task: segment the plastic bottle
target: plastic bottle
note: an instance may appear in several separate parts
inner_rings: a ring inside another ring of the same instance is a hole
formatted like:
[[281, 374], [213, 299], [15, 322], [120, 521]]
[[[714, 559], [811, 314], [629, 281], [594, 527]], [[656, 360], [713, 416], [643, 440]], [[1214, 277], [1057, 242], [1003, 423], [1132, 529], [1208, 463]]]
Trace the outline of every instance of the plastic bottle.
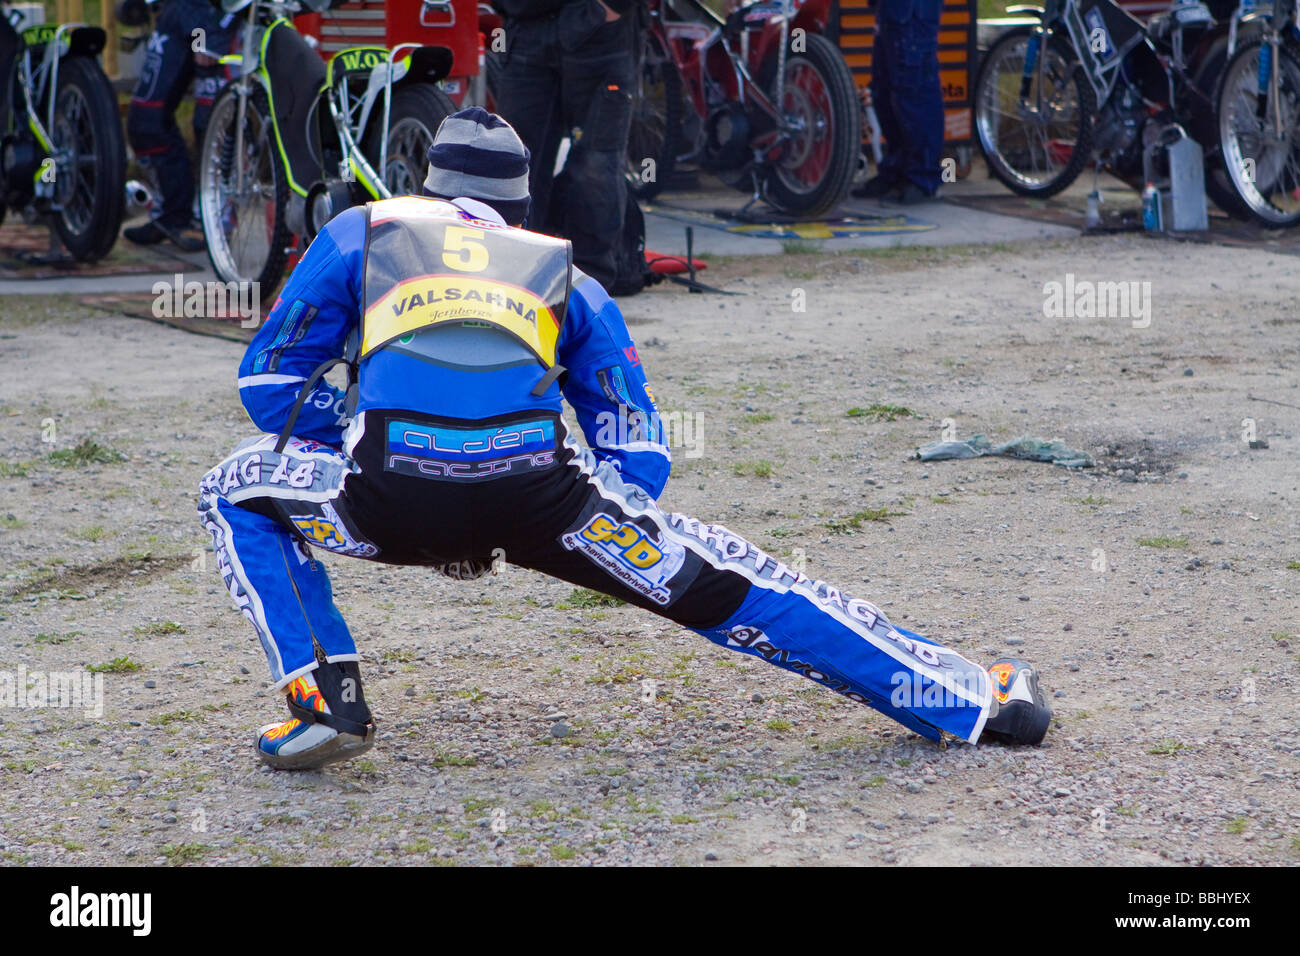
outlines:
[[1145, 230], [1151, 232], [1158, 232], [1162, 230], [1161, 213], [1161, 199], [1160, 194], [1153, 183], [1148, 182], [1142, 193], [1143, 222]]

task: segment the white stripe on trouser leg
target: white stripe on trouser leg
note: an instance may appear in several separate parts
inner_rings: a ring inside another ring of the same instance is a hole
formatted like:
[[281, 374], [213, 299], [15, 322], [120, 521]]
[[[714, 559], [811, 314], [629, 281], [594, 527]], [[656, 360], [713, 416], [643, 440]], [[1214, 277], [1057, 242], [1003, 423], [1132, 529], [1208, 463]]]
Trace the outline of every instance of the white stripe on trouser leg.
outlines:
[[[283, 661], [267, 620], [264, 607], [259, 594], [252, 585], [235, 548], [232, 528], [220, 512], [217, 504], [213, 503], [204, 511], [205, 519], [218, 526], [229, 565], [232, 571], [232, 578], [248, 598], [253, 616], [252, 623], [258, 633], [259, 640], [268, 656], [273, 671], [272, 676], [284, 673]], [[218, 553], [218, 569], [220, 572], [220, 553]], [[231, 595], [238, 608], [238, 601]]]

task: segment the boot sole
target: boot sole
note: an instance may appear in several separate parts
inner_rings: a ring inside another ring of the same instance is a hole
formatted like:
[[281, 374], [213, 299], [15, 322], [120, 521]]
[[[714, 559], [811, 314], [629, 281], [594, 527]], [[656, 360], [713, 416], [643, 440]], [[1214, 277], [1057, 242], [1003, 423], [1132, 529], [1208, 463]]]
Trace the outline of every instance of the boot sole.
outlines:
[[285, 756], [268, 754], [258, 748], [258, 755], [262, 762], [275, 769], [288, 770], [308, 770], [315, 769], [354, 758], [370, 750], [374, 744], [373, 732], [364, 738], [349, 734], [340, 734], [307, 751]]

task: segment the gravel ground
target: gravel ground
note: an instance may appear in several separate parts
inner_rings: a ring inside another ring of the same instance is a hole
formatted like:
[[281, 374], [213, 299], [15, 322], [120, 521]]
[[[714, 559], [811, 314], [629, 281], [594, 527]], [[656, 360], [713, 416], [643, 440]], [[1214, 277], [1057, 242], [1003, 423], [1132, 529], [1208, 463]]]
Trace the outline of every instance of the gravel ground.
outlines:
[[[749, 294], [725, 299], [659, 288], [624, 305], [662, 409], [699, 423], [693, 447], [680, 447], [664, 506], [721, 522], [828, 581], [881, 604], [895, 620], [987, 662], [1009, 652], [1040, 663], [1057, 718], [1041, 749], [934, 745], [826, 690], [654, 618], [516, 568], [474, 583], [327, 556], [339, 604], [356, 634], [381, 741], [366, 757], [319, 773], [270, 773], [251, 753], [254, 728], [284, 713], [253, 634], [224, 595], [193, 506], [198, 477], [250, 430], [233, 388], [239, 345], [86, 310], [61, 297], [8, 297], [0, 321], [0, 647], [0, 668], [15, 673], [104, 668], [103, 716], [68, 708], [0, 706], [0, 859], [31, 863], [314, 864], [1161, 863], [1293, 864], [1300, 858], [1299, 735], [1296, 731], [1299, 407], [1297, 260], [1267, 252], [1114, 237], [1057, 244], [841, 255], [817, 252], [717, 262], [706, 278]], [[1151, 281], [1151, 320], [1045, 318], [1043, 286], [1069, 272], [1084, 280]], [[959, 436], [1058, 438], [1099, 458], [1093, 470], [1000, 459], [919, 463], [915, 447], [944, 434]], [[95, 462], [95, 447], [124, 457]]]

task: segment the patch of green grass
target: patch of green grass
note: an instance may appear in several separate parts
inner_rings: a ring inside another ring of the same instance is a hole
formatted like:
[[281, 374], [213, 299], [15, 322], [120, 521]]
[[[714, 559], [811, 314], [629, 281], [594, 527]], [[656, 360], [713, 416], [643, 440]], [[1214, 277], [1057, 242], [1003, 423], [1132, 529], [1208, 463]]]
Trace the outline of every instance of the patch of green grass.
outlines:
[[213, 848], [208, 845], [197, 843], [189, 843], [185, 844], [168, 844], [162, 847], [161, 852], [170, 865], [181, 865], [200, 860]]
[[847, 410], [846, 417], [854, 418], [861, 417], [868, 417], [878, 421], [894, 421], [901, 417], [916, 417], [916, 412], [906, 407], [897, 405], [881, 403], [874, 403], [865, 407], [854, 407]]
[[95, 525], [73, 532], [73, 536], [91, 542], [97, 542], [104, 539], [107, 535], [106, 530], [103, 525]]
[[87, 665], [87, 670], [94, 673], [126, 673], [141, 670], [141, 665], [133, 661], [127, 656], [122, 656], [104, 664]]
[[956, 499], [949, 495], [936, 495], [928, 497], [932, 503], [939, 504], [950, 504], [955, 503]]
[[678, 825], [684, 825], [699, 822], [697, 818], [692, 817], [686, 814], [677, 814], [669, 817], [669, 822]]
[[788, 256], [792, 255], [809, 254], [817, 253], [823, 248], [821, 243], [807, 241], [796, 239], [787, 239], [782, 241], [782, 254]]
[[186, 633], [185, 627], [176, 622], [168, 621], [150, 623], [136, 626], [132, 631], [138, 636], [163, 636], [171, 634], [181, 634]]
[[74, 631], [63, 634], [59, 634], [44, 632], [38, 633], [34, 638], [34, 643], [60, 644], [65, 643], [83, 634], [79, 631]]
[[742, 422], [749, 424], [760, 424], [774, 420], [775, 415], [771, 413], [753, 413], [742, 416]]
[[1166, 738], [1147, 751], [1151, 755], [1171, 755], [1183, 750], [1188, 749], [1187, 745], [1173, 738]]
[[559, 843], [550, 845], [550, 853], [553, 859], [560, 860], [570, 860], [576, 858], [577, 852], [574, 848]]
[[1245, 833], [1249, 825], [1249, 821], [1243, 817], [1237, 817], [1227, 822], [1225, 829], [1228, 834], [1239, 835]]
[[625, 604], [624, 600], [583, 587], [575, 587], [565, 602], [556, 605], [556, 609], [587, 609], [607, 607], [617, 607]]
[[765, 726], [770, 730], [779, 733], [783, 733], [787, 732], [793, 727], [789, 721], [779, 718], [768, 720]]
[[865, 509], [843, 519], [832, 519], [826, 522], [825, 526], [832, 534], [844, 534], [859, 530], [864, 521], [879, 522], [888, 521], [889, 517], [906, 516], [910, 512], [896, 511], [891, 511], [888, 506], [875, 509]]
[[166, 725], [179, 722], [199, 721], [203, 720], [203, 716], [196, 711], [182, 710], [169, 712], [158, 715], [151, 719], [151, 722], [161, 725]]
[[[0, 516], [0, 529], [11, 530], [17, 530], [27, 526], [27, 522], [18, 518], [11, 514]], [[0, 478], [4, 474], [0, 471]], [[0, 468], [4, 467], [0, 464]]]
[[1140, 537], [1136, 539], [1139, 546], [1161, 549], [1180, 549], [1188, 547], [1189, 542], [1186, 536], [1173, 537], [1161, 536]]
[[1112, 499], [1106, 497], [1091, 495], [1084, 497], [1080, 497], [1066, 498], [1065, 500], [1070, 502], [1089, 507], [1100, 507], [1112, 503]]
[[46, 456], [50, 462], [60, 467], [69, 468], [84, 467], [93, 464], [111, 464], [126, 461], [125, 456], [90, 439], [85, 437], [74, 448], [57, 450]]
[[1285, 567], [1289, 570], [1300, 570], [1300, 561], [1294, 560], [1289, 562]]
[[0, 478], [27, 477], [31, 464], [23, 462], [6, 462], [0, 462]]
[[435, 767], [441, 768], [450, 766], [465, 767], [477, 766], [477, 758], [473, 756], [461, 756], [443, 752], [439, 752], [431, 759], [430, 764]]
[[882, 775], [875, 775], [863, 783], [863, 787], [876, 788], [881, 786], [886, 782], [886, 778]]
[[771, 462], [766, 460], [759, 460], [754, 462], [738, 462], [733, 468], [733, 473], [737, 476], [742, 477], [749, 474], [762, 478], [770, 478], [773, 472], [773, 467]]

